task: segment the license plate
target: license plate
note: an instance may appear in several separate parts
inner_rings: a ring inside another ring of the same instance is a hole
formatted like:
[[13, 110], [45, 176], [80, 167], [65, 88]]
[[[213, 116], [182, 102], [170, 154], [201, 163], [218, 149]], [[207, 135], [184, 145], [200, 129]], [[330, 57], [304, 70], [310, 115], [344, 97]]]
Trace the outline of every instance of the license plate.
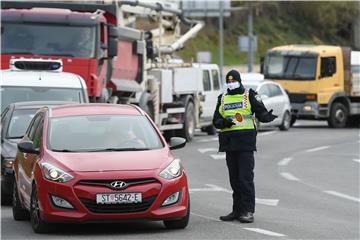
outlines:
[[118, 204], [137, 203], [141, 203], [142, 201], [142, 197], [141, 193], [111, 193], [109, 194], [97, 194], [96, 196], [96, 200], [97, 204]]

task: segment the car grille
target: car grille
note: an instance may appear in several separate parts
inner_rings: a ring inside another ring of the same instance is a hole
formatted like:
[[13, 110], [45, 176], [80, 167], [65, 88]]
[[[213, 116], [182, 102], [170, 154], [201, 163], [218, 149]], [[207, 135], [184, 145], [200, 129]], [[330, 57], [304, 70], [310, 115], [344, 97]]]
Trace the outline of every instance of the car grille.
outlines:
[[152, 196], [147, 198], [146, 199], [145, 197], [141, 203], [119, 204], [98, 204], [97, 205], [96, 200], [84, 198], [80, 198], [80, 200], [86, 207], [89, 211], [96, 213], [130, 213], [146, 211], [152, 204], [155, 200], [157, 196]]
[[114, 189], [110, 184], [115, 181], [122, 181], [126, 183], [127, 185], [127, 187], [135, 185], [145, 184], [157, 182], [157, 180], [153, 178], [144, 178], [140, 179], [135, 179], [117, 180], [82, 180], [78, 182], [78, 184], [85, 185], [101, 186], [105, 186], [111, 189]]

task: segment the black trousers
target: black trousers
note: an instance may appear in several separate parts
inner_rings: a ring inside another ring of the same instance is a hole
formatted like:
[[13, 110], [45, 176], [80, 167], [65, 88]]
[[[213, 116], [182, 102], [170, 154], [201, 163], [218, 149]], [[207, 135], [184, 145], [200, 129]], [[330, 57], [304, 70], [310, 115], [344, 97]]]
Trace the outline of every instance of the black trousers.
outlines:
[[254, 175], [254, 155], [253, 151], [241, 152], [243, 151], [227, 151], [226, 154], [226, 159], [227, 165], [229, 172], [230, 184], [233, 191], [233, 212], [237, 214], [248, 212], [255, 213], [255, 198]]

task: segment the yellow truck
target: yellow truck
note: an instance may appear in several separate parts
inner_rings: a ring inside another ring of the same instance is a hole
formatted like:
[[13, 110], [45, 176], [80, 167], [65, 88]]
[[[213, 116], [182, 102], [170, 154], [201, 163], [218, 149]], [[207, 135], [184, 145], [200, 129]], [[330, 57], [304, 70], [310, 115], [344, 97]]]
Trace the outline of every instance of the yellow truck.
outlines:
[[[346, 126], [350, 119], [356, 119], [358, 121], [360, 114], [360, 77], [353, 77], [351, 59], [351, 49], [347, 47], [320, 45], [287, 45], [285, 46], [279, 46], [268, 50], [265, 56], [262, 67], [262, 71], [266, 79], [271, 79], [281, 84], [287, 90], [292, 106], [292, 125], [298, 119], [320, 119], [328, 121], [329, 126], [336, 128], [341, 128]], [[354, 70], [360, 67], [353, 63]], [[355, 55], [353, 62], [358, 61]]]

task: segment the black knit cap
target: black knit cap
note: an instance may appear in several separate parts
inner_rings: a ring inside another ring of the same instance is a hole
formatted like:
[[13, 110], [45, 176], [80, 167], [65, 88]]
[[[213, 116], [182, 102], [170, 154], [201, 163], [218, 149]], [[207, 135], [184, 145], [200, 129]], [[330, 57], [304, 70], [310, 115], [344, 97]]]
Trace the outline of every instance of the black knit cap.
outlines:
[[233, 79], [237, 81], [241, 82], [241, 80], [240, 73], [236, 70], [232, 69], [234, 70], [229, 71], [226, 76], [226, 82], [228, 82], [228, 80], [233, 80]]

